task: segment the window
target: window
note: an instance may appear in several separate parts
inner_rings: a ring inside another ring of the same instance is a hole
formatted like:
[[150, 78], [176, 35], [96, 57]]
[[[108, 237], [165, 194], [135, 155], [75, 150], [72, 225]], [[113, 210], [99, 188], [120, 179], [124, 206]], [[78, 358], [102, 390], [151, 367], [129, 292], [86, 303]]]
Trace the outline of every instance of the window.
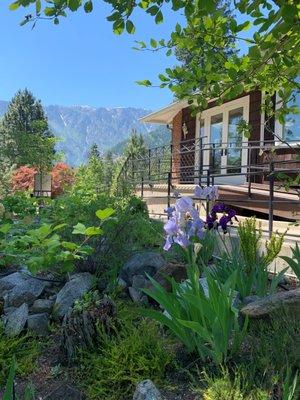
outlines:
[[[300, 140], [300, 114], [288, 114], [285, 119], [285, 123], [283, 127], [283, 138], [285, 141], [289, 141]], [[291, 99], [289, 103], [288, 102], [289, 107], [293, 106], [297, 107], [300, 112], [300, 91], [297, 91], [294, 95], [293, 99]]]

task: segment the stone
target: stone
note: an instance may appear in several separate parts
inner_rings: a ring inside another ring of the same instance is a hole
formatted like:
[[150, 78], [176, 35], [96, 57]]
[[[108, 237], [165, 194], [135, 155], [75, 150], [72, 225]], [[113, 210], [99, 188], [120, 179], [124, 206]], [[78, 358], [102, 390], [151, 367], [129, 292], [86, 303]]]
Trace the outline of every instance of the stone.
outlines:
[[10, 274], [0, 279], [0, 297], [2, 297], [5, 293], [6, 292], [10, 290], [14, 287], [20, 285], [22, 285], [26, 279], [26, 275], [23, 274], [19, 272], [15, 272], [15, 273]]
[[256, 295], [248, 295], [250, 296], [246, 296], [242, 301], [242, 305], [245, 306], [249, 304], [254, 302], [255, 301], [260, 300], [260, 297]]
[[151, 276], [155, 275], [156, 272], [165, 265], [165, 261], [163, 257], [158, 253], [147, 251], [143, 251], [145, 252], [140, 252], [133, 255], [123, 266], [120, 272], [120, 277], [126, 282], [128, 286], [132, 286], [133, 275], [144, 275], [148, 274]]
[[67, 383], [63, 383], [56, 388], [50, 393], [44, 397], [44, 400], [82, 400], [83, 398], [82, 392], [80, 391], [76, 388]]
[[45, 336], [49, 333], [49, 329], [48, 322], [49, 324], [48, 314], [46, 313], [39, 313], [41, 314], [37, 314], [29, 315], [27, 320], [28, 328], [29, 330], [33, 331], [36, 335], [41, 336]]
[[133, 396], [133, 400], [161, 400], [163, 399], [161, 394], [154, 384], [151, 380], [147, 379], [148, 380], [141, 381], [137, 386]]
[[16, 286], [7, 292], [5, 296], [4, 295], [5, 301], [5, 307], [13, 306], [17, 307], [24, 303], [31, 304], [42, 294], [45, 288], [45, 284], [43, 281], [33, 278], [29, 277], [28, 279], [24, 280], [22, 284]]
[[79, 299], [87, 292], [92, 288], [93, 282], [93, 277], [89, 272], [80, 273], [74, 274], [71, 278], [63, 287], [58, 293], [54, 304], [53, 311], [54, 317], [58, 319], [64, 317], [68, 311], [70, 307], [72, 307], [75, 301], [75, 300]]
[[48, 299], [39, 299], [35, 300], [30, 310], [33, 314], [45, 313], [49, 313], [49, 315], [52, 311], [53, 306], [54, 304], [54, 300]]
[[134, 275], [132, 281], [132, 287], [136, 289], [141, 289], [146, 287], [148, 282], [147, 277], [146, 279], [145, 275], [140, 275]]
[[9, 336], [15, 336], [19, 335], [24, 328], [26, 324], [28, 316], [28, 304], [24, 303], [6, 316], [5, 329], [5, 333]]
[[[187, 278], [187, 269], [186, 265], [178, 263], [168, 263], [158, 270], [156, 274], [153, 276], [154, 280], [160, 284], [165, 290], [170, 291], [171, 291], [171, 284], [168, 278], [172, 278], [177, 282], [179, 283], [183, 281]], [[153, 286], [150, 282], [147, 284], [147, 288], [151, 290]]]
[[126, 288], [127, 286], [127, 284], [125, 280], [120, 277], [118, 277], [117, 282], [118, 286], [122, 288]]
[[243, 316], [247, 316], [254, 319], [267, 317], [274, 313], [282, 311], [295, 313], [295, 315], [300, 315], [300, 288], [284, 292], [279, 292], [265, 297], [261, 299], [255, 301], [245, 306], [241, 309], [241, 313]]

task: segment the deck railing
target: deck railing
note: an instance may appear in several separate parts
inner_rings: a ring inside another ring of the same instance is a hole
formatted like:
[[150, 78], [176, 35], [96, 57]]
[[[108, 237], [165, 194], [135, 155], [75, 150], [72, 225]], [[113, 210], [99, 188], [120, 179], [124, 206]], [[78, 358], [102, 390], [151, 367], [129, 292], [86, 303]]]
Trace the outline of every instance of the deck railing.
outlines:
[[[247, 187], [247, 202], [251, 201], [252, 195], [252, 188], [254, 183], [263, 183], [268, 188], [269, 199], [260, 201], [268, 202], [269, 226], [269, 231], [273, 232], [273, 224], [274, 204], [288, 202], [288, 199], [274, 199], [274, 193], [278, 186], [286, 185], [286, 177], [293, 178], [300, 175], [300, 147], [293, 143], [288, 144], [276, 143], [272, 141], [241, 141], [237, 143], [206, 143], [204, 138], [182, 141], [176, 147], [172, 144], [151, 149], [143, 156], [128, 157], [124, 164], [120, 174], [119, 180], [131, 185], [139, 187], [143, 198], [145, 187], [157, 184], [167, 184], [166, 197], [166, 205], [170, 205], [172, 190], [179, 184], [198, 184], [202, 186], [211, 185], [230, 185], [237, 186], [242, 185]], [[294, 193], [300, 195], [300, 183], [296, 179], [292, 187]], [[246, 200], [239, 200], [241, 203]]]

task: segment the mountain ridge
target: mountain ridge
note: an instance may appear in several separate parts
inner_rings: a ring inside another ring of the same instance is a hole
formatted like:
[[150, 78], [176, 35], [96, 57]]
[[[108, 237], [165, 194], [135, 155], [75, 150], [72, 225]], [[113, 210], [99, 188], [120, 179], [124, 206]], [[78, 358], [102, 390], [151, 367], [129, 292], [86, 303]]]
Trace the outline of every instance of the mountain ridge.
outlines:
[[[142, 134], [145, 138], [145, 142], [151, 146], [156, 143], [156, 136], [159, 144], [164, 144], [164, 131], [166, 134], [165, 142], [169, 141], [170, 135], [166, 127], [160, 126], [150, 125], [140, 122], [140, 118], [152, 111], [143, 108], [127, 107], [97, 107], [77, 105], [70, 106], [58, 105], [50, 105], [44, 107], [49, 123], [51, 129], [55, 136], [61, 139], [57, 145], [57, 150], [64, 152], [68, 165], [76, 166], [86, 162], [90, 146], [95, 143], [97, 144], [101, 153], [103, 153], [111, 149], [118, 155], [121, 152], [113, 150], [122, 147], [127, 141], [133, 129]], [[9, 102], [0, 100], [0, 118], [6, 112]], [[148, 135], [152, 136], [147, 140]]]

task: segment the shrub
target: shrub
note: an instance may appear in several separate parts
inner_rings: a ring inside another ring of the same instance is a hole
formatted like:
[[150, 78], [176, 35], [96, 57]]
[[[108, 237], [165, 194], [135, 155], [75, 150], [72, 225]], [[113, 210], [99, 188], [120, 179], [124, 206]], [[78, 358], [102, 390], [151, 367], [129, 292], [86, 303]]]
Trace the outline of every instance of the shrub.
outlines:
[[281, 258], [287, 262], [289, 266], [293, 271], [297, 277], [300, 282], [300, 249], [298, 243], [296, 243], [295, 248], [291, 248], [292, 252], [292, 257], [282, 256]]
[[265, 252], [260, 251], [260, 243], [262, 235], [261, 230], [256, 228], [256, 223], [255, 218], [250, 218], [239, 224], [238, 231], [239, 242], [235, 245], [232, 241], [232, 249], [230, 252], [226, 250], [222, 255], [220, 259], [216, 261], [216, 265], [213, 271], [215, 278], [224, 283], [228, 277], [235, 271], [237, 275], [235, 289], [239, 292], [242, 298], [254, 293], [262, 297], [270, 293], [274, 293], [282, 276], [288, 269], [283, 270], [273, 278], [270, 285], [269, 278], [269, 265], [278, 255], [281, 249], [284, 238], [284, 235], [273, 234], [270, 239], [265, 242]]
[[218, 376], [210, 376], [206, 374], [205, 377], [207, 387], [203, 394], [203, 400], [269, 400], [269, 396], [267, 392], [261, 389], [257, 388], [249, 389], [249, 382], [247, 382], [247, 378], [240, 370], [236, 370], [232, 373], [232, 377], [228, 371], [229, 370], [221, 370], [221, 374]]
[[14, 171], [12, 175], [12, 187], [13, 191], [28, 191], [33, 189], [34, 185], [34, 177], [37, 172], [36, 168], [32, 167], [25, 166], [21, 166]]
[[40, 346], [38, 341], [34, 338], [28, 335], [24, 335], [19, 337], [8, 337], [4, 334], [4, 330], [2, 325], [0, 325], [0, 385], [4, 384], [7, 378], [8, 371], [15, 357], [17, 365], [16, 370], [17, 375], [26, 376], [32, 372], [36, 367], [37, 359], [39, 355], [40, 351]]
[[127, 399], [131, 397], [137, 383], [142, 380], [148, 378], [153, 380], [158, 383], [161, 382], [165, 374], [166, 368], [170, 367], [174, 362], [169, 340], [160, 334], [158, 325], [152, 321], [145, 320], [137, 321], [133, 321], [127, 309], [127, 315], [120, 320], [114, 336], [108, 336], [99, 328], [99, 340], [100, 344], [98, 352], [88, 353], [83, 353], [80, 360], [80, 366], [81, 370], [79, 380], [84, 383], [85, 388], [90, 399], [99, 399], [116, 400]]
[[12, 214], [16, 215], [21, 218], [29, 215], [32, 216], [36, 214], [38, 204], [36, 198], [29, 197], [29, 193], [19, 191], [5, 197], [2, 201], [2, 203], [5, 208], [6, 215]]

